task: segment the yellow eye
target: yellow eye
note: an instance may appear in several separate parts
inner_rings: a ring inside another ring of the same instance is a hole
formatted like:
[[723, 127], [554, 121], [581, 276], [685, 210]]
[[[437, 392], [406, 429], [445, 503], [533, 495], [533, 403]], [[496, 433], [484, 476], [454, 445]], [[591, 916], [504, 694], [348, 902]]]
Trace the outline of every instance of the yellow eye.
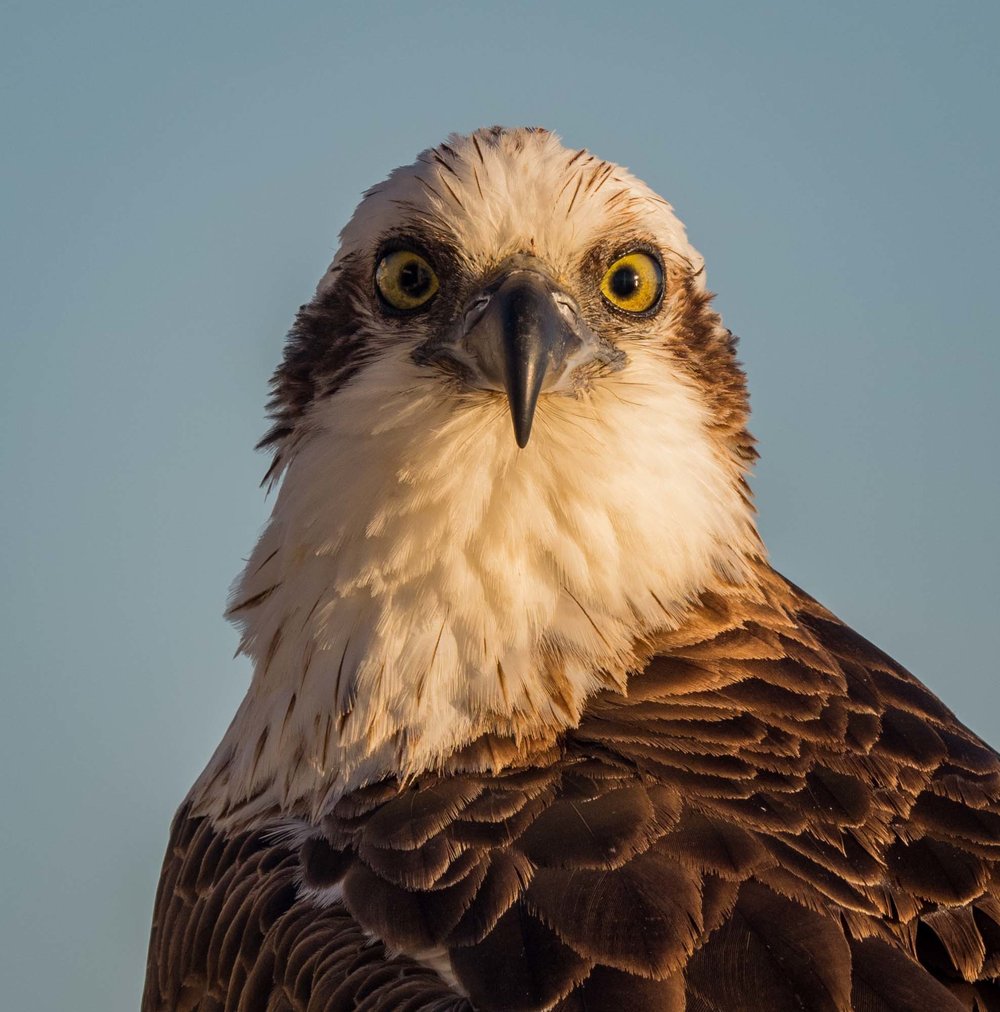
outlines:
[[437, 275], [423, 256], [410, 250], [397, 250], [389, 253], [382, 257], [378, 264], [375, 275], [375, 283], [383, 299], [394, 309], [404, 311], [416, 310], [430, 301], [439, 288]]
[[647, 252], [636, 251], [622, 256], [609, 267], [601, 282], [601, 294], [614, 307], [631, 313], [644, 313], [655, 307], [661, 298], [663, 290], [663, 270], [658, 260]]

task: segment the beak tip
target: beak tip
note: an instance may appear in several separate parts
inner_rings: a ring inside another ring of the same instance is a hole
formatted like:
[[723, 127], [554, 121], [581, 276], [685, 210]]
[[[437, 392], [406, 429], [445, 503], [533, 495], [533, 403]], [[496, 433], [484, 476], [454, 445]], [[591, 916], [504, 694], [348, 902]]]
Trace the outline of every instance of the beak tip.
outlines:
[[528, 418], [514, 419], [514, 427], [516, 443], [520, 449], [524, 449], [528, 444], [531, 432], [532, 424], [532, 418], [529, 414]]

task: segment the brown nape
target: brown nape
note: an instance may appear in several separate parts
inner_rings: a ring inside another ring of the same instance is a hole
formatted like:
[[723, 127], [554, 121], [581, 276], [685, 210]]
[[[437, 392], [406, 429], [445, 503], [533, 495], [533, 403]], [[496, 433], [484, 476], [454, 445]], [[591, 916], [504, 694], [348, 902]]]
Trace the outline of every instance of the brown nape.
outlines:
[[747, 431], [749, 416], [749, 398], [745, 374], [736, 356], [737, 338], [726, 328], [711, 305], [715, 295], [698, 287], [695, 277], [689, 271], [670, 266], [668, 280], [672, 290], [672, 315], [669, 346], [673, 357], [696, 383], [707, 408], [712, 427], [729, 444], [748, 468], [757, 458], [753, 437]]
[[338, 279], [312, 301], [300, 308], [286, 342], [282, 361], [271, 379], [272, 394], [267, 406], [273, 425], [257, 445], [257, 449], [274, 447], [275, 457], [265, 479], [279, 470], [282, 443], [292, 432], [307, 407], [318, 397], [331, 395], [362, 367], [365, 360], [365, 345], [359, 333], [357, 304], [371, 296], [353, 258], [346, 257], [336, 269]]
[[[497, 775], [448, 772], [404, 786], [389, 780], [343, 797], [315, 840], [295, 849], [263, 834], [226, 838], [182, 811], [176, 821], [157, 902], [143, 1010], [240, 1008], [266, 1010], [558, 1010], [562, 1012], [730, 1012], [980, 1010], [1000, 1009], [1000, 759], [907, 672], [778, 575], [762, 568], [763, 599], [732, 593], [707, 595], [687, 625], [649, 645], [650, 660], [625, 695], [607, 692], [592, 699], [578, 728], [566, 732], [553, 752]], [[413, 955], [437, 952], [469, 998], [458, 995], [437, 974], [385, 949]], [[319, 906], [308, 889], [340, 889], [345, 905]]]

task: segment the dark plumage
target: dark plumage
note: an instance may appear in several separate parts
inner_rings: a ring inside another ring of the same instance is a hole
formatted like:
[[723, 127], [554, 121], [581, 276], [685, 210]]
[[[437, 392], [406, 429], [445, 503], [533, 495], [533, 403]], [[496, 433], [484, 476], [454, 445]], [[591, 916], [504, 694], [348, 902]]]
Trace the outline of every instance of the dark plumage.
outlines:
[[[496, 776], [444, 773], [407, 786], [385, 782], [347, 795], [323, 823], [323, 838], [296, 849], [258, 832], [225, 840], [183, 809], [175, 823], [158, 903], [145, 1008], [390, 1009], [570, 1010], [893, 1010], [998, 1009], [1000, 957], [1000, 759], [909, 674], [801, 592], [774, 575], [761, 603], [716, 594], [704, 600], [685, 628], [652, 644], [645, 672], [632, 678], [629, 695], [606, 692], [592, 700], [580, 725], [528, 764]], [[357, 921], [389, 947], [407, 952], [446, 947], [469, 1001], [456, 996], [432, 972], [366, 941]], [[324, 889], [340, 881], [346, 905], [319, 909], [295, 894], [297, 881]]]

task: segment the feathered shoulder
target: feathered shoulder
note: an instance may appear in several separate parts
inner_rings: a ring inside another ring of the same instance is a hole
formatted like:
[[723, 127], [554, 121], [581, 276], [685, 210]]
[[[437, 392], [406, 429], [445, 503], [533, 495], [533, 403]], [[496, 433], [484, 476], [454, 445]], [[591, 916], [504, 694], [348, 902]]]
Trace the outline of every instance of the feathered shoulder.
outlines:
[[[528, 756], [513, 742], [481, 740], [443, 772], [406, 785], [388, 780], [346, 795], [321, 825], [293, 840], [269, 831], [224, 835], [182, 809], [175, 820], [158, 896], [143, 1009], [153, 1010], [498, 1010], [746, 1012], [796, 1010], [1000, 1009], [1000, 801], [1000, 759], [909, 673], [796, 588], [768, 570], [759, 595], [717, 593], [705, 597], [685, 627], [648, 645], [649, 662], [622, 693], [605, 692], [592, 699], [578, 727]], [[461, 772], [487, 752], [509, 763], [500, 774]]]

